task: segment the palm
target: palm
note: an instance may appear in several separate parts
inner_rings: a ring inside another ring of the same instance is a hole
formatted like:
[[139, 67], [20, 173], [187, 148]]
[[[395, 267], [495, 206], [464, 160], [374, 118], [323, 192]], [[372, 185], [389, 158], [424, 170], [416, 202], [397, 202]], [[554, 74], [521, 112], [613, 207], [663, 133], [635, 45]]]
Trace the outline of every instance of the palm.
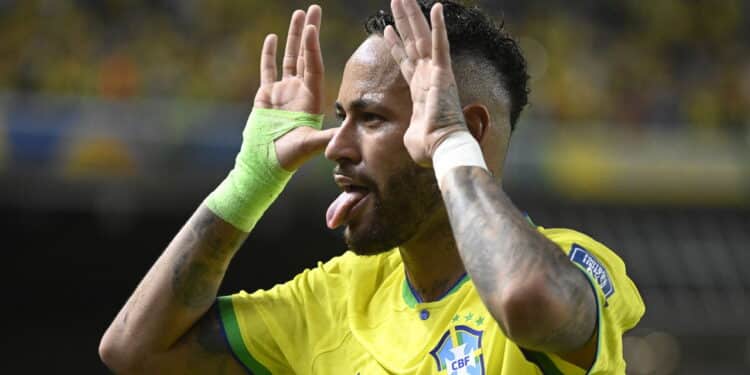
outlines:
[[401, 71], [409, 84], [413, 105], [411, 122], [404, 136], [404, 143], [413, 160], [420, 165], [429, 166], [435, 149], [450, 133], [466, 129], [450, 61], [449, 45], [441, 5], [436, 4], [431, 11], [432, 31], [414, 0], [393, 0], [392, 8], [400, 38], [390, 26], [385, 30], [385, 38], [390, 46], [393, 57], [400, 63]]
[[[431, 73], [436, 67], [433, 65], [431, 60], [426, 59], [422, 59], [417, 62], [412, 78], [409, 83], [410, 91], [413, 102], [413, 108], [411, 124], [420, 125], [416, 127], [426, 127], [429, 122], [429, 113], [435, 108], [428, 108], [426, 102], [426, 98], [430, 90], [432, 90]], [[423, 88], [429, 88], [427, 91]]]
[[322, 108], [321, 103], [322, 92], [312, 92], [313, 89], [305, 85], [304, 81], [301, 77], [295, 76], [290, 76], [278, 81], [262, 85], [257, 92], [255, 99], [255, 105], [264, 108], [272, 108], [291, 111], [299, 111], [314, 114], [320, 113]]
[[[282, 79], [277, 79], [278, 74], [276, 64], [277, 37], [272, 34], [266, 37], [263, 46], [260, 68], [261, 83], [254, 101], [255, 107], [313, 114], [322, 113], [323, 85], [323, 76], [324, 70], [318, 35], [321, 19], [321, 8], [314, 4], [306, 12], [298, 10], [292, 14], [282, 67]], [[323, 149], [333, 135], [334, 129], [320, 131], [303, 125], [294, 129], [278, 138], [275, 142], [276, 153], [280, 165], [286, 170], [294, 170], [309, 158]]]

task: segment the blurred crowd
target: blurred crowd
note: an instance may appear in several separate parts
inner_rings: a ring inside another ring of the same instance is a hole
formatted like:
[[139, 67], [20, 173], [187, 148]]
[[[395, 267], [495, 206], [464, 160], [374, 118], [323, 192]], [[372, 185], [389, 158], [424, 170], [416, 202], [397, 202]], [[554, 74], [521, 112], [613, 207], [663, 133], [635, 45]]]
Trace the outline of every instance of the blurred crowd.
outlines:
[[[750, 130], [750, 3], [742, 0], [576, 1], [484, 1], [478, 2], [518, 38], [530, 64], [532, 96], [526, 120], [566, 125], [589, 124], [634, 127], [675, 127], [687, 129], [721, 128], [732, 132]], [[5, 91], [114, 98], [173, 97], [222, 102], [250, 102], [256, 86], [260, 45], [266, 33], [275, 32], [283, 38], [291, 9], [306, 5], [299, 1], [222, 0], [0, 0], [0, 90]], [[369, 13], [388, 7], [388, 1], [345, 0], [321, 1], [324, 11], [322, 43], [327, 69], [327, 99], [335, 97], [344, 61], [364, 36], [362, 22]]]

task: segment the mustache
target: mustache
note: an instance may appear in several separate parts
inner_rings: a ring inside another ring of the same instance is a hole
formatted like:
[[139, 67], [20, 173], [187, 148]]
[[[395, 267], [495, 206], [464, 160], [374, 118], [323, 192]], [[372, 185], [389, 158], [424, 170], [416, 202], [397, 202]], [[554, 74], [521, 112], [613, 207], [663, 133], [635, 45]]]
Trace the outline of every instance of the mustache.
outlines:
[[377, 185], [372, 177], [366, 174], [356, 170], [353, 166], [346, 166], [338, 165], [332, 169], [332, 176], [339, 175], [345, 176], [350, 178], [358, 185], [362, 185], [366, 187], [370, 190], [374, 192], [378, 191]]

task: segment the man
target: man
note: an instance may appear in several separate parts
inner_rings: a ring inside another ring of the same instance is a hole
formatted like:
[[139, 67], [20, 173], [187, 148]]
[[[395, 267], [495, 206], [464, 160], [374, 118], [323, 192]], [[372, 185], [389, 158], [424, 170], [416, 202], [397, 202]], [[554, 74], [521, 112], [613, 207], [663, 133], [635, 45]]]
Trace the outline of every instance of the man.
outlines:
[[[103, 336], [99, 354], [114, 371], [124, 373], [214, 373], [421, 374], [543, 374], [624, 373], [621, 334], [635, 325], [644, 312], [643, 304], [620, 259], [603, 245], [573, 230], [536, 228], [510, 203], [499, 182], [510, 133], [527, 99], [525, 63], [515, 43], [480, 12], [448, 1], [433, 5], [431, 1], [392, 0], [392, 15], [380, 12], [366, 23], [369, 35], [346, 64], [336, 106], [341, 126], [320, 132], [323, 64], [317, 36], [322, 12], [318, 6], [293, 13], [283, 61], [282, 80], [276, 80], [276, 35], [266, 37], [261, 58], [261, 83], [233, 171], [192, 216], [145, 277]], [[337, 162], [333, 177], [343, 192], [331, 205], [326, 216], [329, 228], [345, 225], [345, 239], [352, 250], [269, 290], [216, 298], [217, 290], [232, 256], [297, 167], [324, 148], [326, 157]]]

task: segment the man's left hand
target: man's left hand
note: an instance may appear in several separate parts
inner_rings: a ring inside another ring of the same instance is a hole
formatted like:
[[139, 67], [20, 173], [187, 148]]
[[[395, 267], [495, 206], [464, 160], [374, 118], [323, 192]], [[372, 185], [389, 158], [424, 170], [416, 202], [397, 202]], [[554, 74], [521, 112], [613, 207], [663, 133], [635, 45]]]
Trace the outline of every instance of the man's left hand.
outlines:
[[409, 84], [413, 107], [410, 124], [404, 135], [404, 143], [409, 154], [416, 163], [423, 166], [431, 166], [433, 153], [438, 146], [450, 133], [467, 130], [451, 65], [450, 51], [442, 4], [438, 3], [431, 8], [431, 30], [416, 0], [392, 0], [391, 6], [399, 36], [391, 25], [384, 30], [384, 36], [394, 58], [399, 63], [402, 74]]

